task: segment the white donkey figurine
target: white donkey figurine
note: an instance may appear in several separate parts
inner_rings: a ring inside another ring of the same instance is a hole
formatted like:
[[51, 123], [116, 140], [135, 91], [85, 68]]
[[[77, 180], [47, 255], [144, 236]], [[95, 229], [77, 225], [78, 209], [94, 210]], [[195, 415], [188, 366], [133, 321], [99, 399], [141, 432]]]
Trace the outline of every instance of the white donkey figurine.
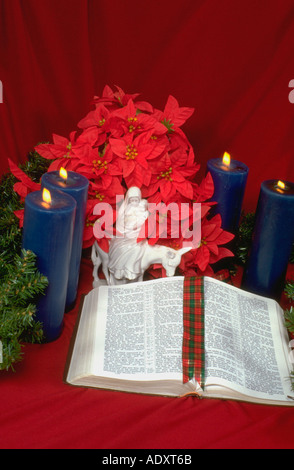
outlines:
[[172, 277], [175, 273], [176, 268], [180, 264], [182, 255], [186, 253], [192, 249], [192, 247], [185, 247], [178, 250], [175, 250], [169, 247], [161, 245], [150, 245], [145, 241], [136, 243], [144, 249], [143, 255], [140, 260], [140, 272], [129, 276], [124, 271], [115, 269], [115, 264], [113, 270], [109, 262], [109, 254], [100, 248], [96, 240], [92, 247], [92, 252], [91, 257], [93, 264], [93, 287], [96, 287], [106, 282], [101, 281], [98, 276], [99, 267], [102, 265], [102, 271], [108, 285], [114, 285], [132, 282], [142, 281], [144, 273], [152, 264], [162, 264], [168, 277]]

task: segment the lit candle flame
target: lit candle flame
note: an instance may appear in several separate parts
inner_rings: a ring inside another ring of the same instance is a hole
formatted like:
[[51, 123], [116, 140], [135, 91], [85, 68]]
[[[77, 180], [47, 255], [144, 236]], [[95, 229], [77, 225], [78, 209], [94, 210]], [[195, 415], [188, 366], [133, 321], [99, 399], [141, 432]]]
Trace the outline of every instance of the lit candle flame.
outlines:
[[231, 158], [229, 153], [225, 152], [224, 153], [223, 158], [222, 160], [225, 165], [228, 166], [230, 165], [230, 160]]
[[51, 195], [49, 191], [45, 188], [44, 187], [42, 195], [43, 201], [49, 204], [51, 203]]
[[285, 189], [285, 183], [279, 180], [277, 183], [277, 186], [282, 189]]
[[59, 171], [59, 173], [60, 177], [61, 177], [65, 180], [67, 180], [67, 172], [65, 168], [61, 167]]

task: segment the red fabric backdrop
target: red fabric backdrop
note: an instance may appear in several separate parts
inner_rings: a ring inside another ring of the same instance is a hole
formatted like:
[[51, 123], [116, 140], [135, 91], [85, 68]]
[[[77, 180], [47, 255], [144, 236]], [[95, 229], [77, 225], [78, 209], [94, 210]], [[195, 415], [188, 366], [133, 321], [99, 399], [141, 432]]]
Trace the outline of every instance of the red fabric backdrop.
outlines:
[[3, 87], [3, 101], [0, 105], [0, 171], [7, 169], [7, 156], [17, 162], [23, 161], [36, 143], [51, 140], [52, 132], [66, 136], [89, 110], [92, 97], [101, 93], [105, 84], [118, 85], [128, 92], [138, 92], [155, 106], [162, 108], [169, 94], [173, 94], [182, 106], [195, 107], [195, 113], [186, 124], [184, 130], [193, 145], [202, 172], [198, 173], [199, 179], [204, 172], [207, 159], [219, 156], [226, 150], [235, 158], [248, 164], [250, 171], [245, 199], [245, 209], [255, 209], [261, 181], [270, 178], [294, 179], [293, 146], [294, 105], [289, 100], [289, 81], [294, 78], [294, 9], [292, 0], [250, 0], [246, 2], [206, 0], [186, 0], [179, 2], [149, 0], [144, 2], [113, 0], [1, 0], [0, 5], [0, 77]]
[[[261, 181], [269, 178], [294, 179], [293, 150], [294, 105], [289, 100], [289, 81], [294, 78], [294, 0], [248, 0], [244, 2], [233, 0], [183, 0], [176, 2], [168, 0], [129, 1], [114, 0], [0, 0], [0, 77], [3, 87], [3, 101], [0, 105], [0, 173], [7, 170], [7, 157], [20, 163], [37, 142], [51, 140], [52, 132], [67, 136], [89, 109], [92, 96], [101, 94], [104, 85], [118, 85], [130, 93], [138, 92], [156, 107], [163, 108], [169, 94], [175, 95], [181, 106], [195, 107], [195, 113], [186, 124], [184, 130], [192, 144], [201, 167], [200, 177], [204, 174], [206, 161], [227, 151], [250, 167], [245, 202], [245, 209], [255, 209]], [[76, 310], [66, 315], [64, 332], [57, 341], [46, 345], [26, 345], [24, 360], [15, 373], [2, 373], [0, 377], [1, 412], [0, 417], [0, 447], [51, 447], [158, 448], [293, 447], [293, 410], [215, 400], [171, 399], [74, 388], [62, 383], [62, 375], [70, 339], [77, 314]], [[83, 263], [81, 292], [89, 290], [92, 269]]]

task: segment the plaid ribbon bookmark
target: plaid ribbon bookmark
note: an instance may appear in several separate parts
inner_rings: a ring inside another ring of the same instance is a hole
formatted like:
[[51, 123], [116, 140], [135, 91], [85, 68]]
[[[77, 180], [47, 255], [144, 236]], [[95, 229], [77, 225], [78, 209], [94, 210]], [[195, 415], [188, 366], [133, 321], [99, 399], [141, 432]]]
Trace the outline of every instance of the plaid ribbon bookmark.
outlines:
[[198, 382], [202, 389], [204, 389], [205, 369], [204, 335], [204, 286], [203, 277], [188, 277], [184, 279], [183, 302], [183, 337], [182, 356], [183, 378], [183, 383], [186, 383], [194, 377]]

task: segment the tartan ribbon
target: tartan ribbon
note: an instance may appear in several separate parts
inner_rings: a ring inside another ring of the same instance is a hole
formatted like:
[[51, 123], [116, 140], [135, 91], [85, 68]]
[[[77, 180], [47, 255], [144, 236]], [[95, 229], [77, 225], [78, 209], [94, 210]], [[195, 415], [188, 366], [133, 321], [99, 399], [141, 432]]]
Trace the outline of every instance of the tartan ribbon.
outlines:
[[[183, 302], [183, 332], [182, 355], [183, 383], [186, 383], [194, 377], [198, 382], [202, 389], [204, 389], [205, 373], [205, 351], [204, 347], [205, 335], [204, 304], [204, 281], [203, 277], [184, 277]], [[226, 268], [218, 272], [214, 277], [219, 280], [227, 283], [232, 284], [230, 273]]]
[[183, 383], [186, 383], [194, 377], [202, 388], [204, 388], [205, 370], [204, 334], [204, 286], [203, 277], [184, 277], [183, 304], [183, 332], [182, 355]]

